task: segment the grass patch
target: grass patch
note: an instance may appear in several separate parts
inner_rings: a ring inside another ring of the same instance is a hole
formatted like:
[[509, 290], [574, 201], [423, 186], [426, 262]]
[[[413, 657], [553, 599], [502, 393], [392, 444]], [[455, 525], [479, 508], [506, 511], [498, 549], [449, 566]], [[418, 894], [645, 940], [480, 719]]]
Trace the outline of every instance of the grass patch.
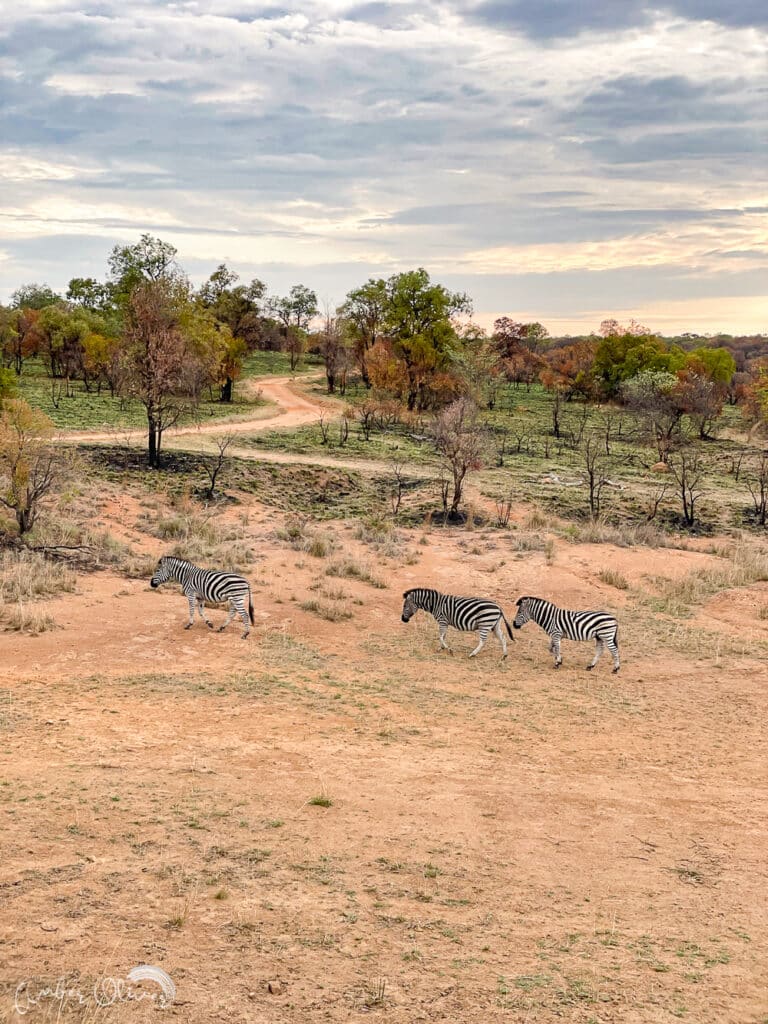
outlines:
[[325, 603], [313, 598], [300, 603], [299, 606], [302, 610], [313, 613], [325, 620], [332, 622], [338, 622], [350, 619], [352, 618], [352, 612], [334, 605]]
[[333, 806], [333, 801], [326, 793], [322, 793], [312, 797], [306, 802], [311, 806], [316, 806], [326, 808]]
[[757, 550], [741, 543], [729, 550], [729, 564], [721, 568], [700, 568], [689, 572], [677, 579], [669, 579], [665, 577], [656, 577], [651, 580], [657, 588], [657, 594], [649, 596], [646, 601], [654, 610], [677, 617], [684, 617], [690, 614], [693, 608], [704, 603], [715, 595], [723, 591], [745, 587], [768, 580], [768, 554]]
[[0, 600], [4, 603], [25, 602], [72, 592], [76, 589], [76, 574], [60, 562], [53, 561], [34, 551], [8, 551], [0, 554]]
[[629, 590], [629, 583], [626, 578], [622, 574], [615, 570], [610, 569], [606, 569], [601, 571], [598, 575], [599, 580], [605, 584], [621, 590]]
[[386, 589], [387, 585], [384, 581], [374, 575], [368, 565], [351, 558], [346, 558], [330, 563], [326, 569], [326, 575], [357, 580], [368, 584], [378, 589]]

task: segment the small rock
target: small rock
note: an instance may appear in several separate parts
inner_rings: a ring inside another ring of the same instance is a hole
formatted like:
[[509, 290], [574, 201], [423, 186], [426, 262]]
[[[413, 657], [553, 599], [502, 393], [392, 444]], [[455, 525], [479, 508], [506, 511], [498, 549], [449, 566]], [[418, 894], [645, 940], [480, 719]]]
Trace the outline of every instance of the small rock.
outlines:
[[283, 990], [283, 987], [280, 981], [275, 980], [268, 982], [267, 987], [270, 994], [277, 995], [282, 994]]

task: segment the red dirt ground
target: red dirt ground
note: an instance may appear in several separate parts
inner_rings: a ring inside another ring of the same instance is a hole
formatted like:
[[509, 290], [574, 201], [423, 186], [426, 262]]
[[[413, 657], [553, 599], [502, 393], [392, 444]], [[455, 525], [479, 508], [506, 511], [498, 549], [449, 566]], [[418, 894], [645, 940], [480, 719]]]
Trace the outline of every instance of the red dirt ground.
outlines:
[[[501, 534], [433, 530], [401, 536], [398, 549], [381, 554], [353, 539], [353, 526], [321, 527], [338, 545], [327, 559], [293, 550], [275, 535], [283, 516], [251, 504], [247, 530], [261, 557], [251, 572], [258, 625], [246, 643], [234, 624], [226, 634], [183, 629], [187, 604], [173, 587], [153, 593], [146, 582], [102, 572], [79, 577], [77, 592], [45, 603], [59, 627], [35, 637], [0, 632], [0, 807], [4, 859], [0, 876], [0, 1008], [13, 1021], [14, 989], [27, 978], [31, 993], [60, 979], [87, 996], [102, 975], [119, 978], [142, 962], [166, 969], [177, 985], [177, 1003], [161, 1012], [148, 1001], [119, 1001], [104, 1010], [41, 996], [25, 1020], [159, 1020], [257, 1022], [354, 1021], [372, 1016], [386, 1022], [668, 1022], [755, 1024], [767, 1020], [765, 672], [757, 608], [768, 601], [766, 583], [719, 596], [692, 620], [668, 620], [634, 600], [649, 575], [671, 576], [718, 561], [705, 553], [557, 544], [554, 555], [516, 551]], [[471, 663], [472, 637], [453, 633], [451, 654], [437, 654], [437, 626], [421, 613], [407, 627], [400, 622], [401, 591], [417, 583], [496, 597], [510, 613], [521, 593], [539, 593], [571, 606], [608, 606], [621, 615], [624, 667], [614, 678], [607, 659], [587, 675], [588, 646], [564, 644], [564, 669], [552, 671], [543, 633], [528, 625], [502, 665], [495, 640]], [[101, 517], [114, 533], [154, 557], [168, 547], [138, 530], [139, 506], [127, 495], [105, 506]], [[342, 551], [370, 565], [389, 587], [324, 575]], [[298, 606], [313, 598], [353, 613], [349, 620], [329, 622]], [[623, 572], [633, 589], [616, 591], [597, 578], [605, 567]]]

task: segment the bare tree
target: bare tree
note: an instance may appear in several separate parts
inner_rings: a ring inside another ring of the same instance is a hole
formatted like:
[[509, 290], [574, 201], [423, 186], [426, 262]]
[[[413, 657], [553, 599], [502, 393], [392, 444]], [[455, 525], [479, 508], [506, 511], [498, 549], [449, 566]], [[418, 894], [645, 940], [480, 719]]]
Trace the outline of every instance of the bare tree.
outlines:
[[457, 517], [467, 474], [480, 468], [482, 460], [484, 435], [483, 427], [478, 423], [476, 407], [472, 401], [466, 398], [461, 398], [449, 405], [439, 413], [435, 426], [435, 443], [452, 481], [452, 495], [446, 512], [451, 519]]
[[390, 499], [393, 518], [398, 516], [402, 502], [406, 481], [404, 470], [404, 463], [396, 459], [391, 463], [392, 473], [392, 479], [390, 487]]
[[235, 440], [235, 436], [231, 431], [214, 439], [218, 453], [208, 456], [204, 459], [202, 464], [209, 479], [209, 485], [206, 489], [205, 495], [210, 500], [214, 499], [217, 480], [225, 462], [227, 452]]
[[666, 496], [669, 490], [669, 485], [668, 481], [664, 481], [657, 485], [648, 497], [648, 501], [646, 507], [646, 518], [649, 522], [656, 518], [660, 507]]
[[379, 410], [376, 402], [367, 399], [354, 409], [354, 414], [360, 426], [361, 432], [365, 441], [368, 442], [370, 439], [371, 432], [374, 427]]
[[580, 454], [589, 496], [590, 515], [594, 519], [600, 515], [603, 490], [611, 483], [606, 475], [608, 467], [608, 457], [605, 452], [604, 445], [604, 438], [595, 434], [588, 434], [580, 443]]
[[321, 434], [321, 443], [328, 446], [330, 429], [331, 424], [328, 420], [325, 412], [321, 412], [318, 422], [318, 426]]
[[347, 377], [349, 362], [349, 351], [345, 335], [343, 322], [327, 313], [320, 337], [320, 351], [324, 361], [328, 393], [332, 394], [337, 390], [343, 396], [346, 391]]
[[764, 527], [768, 519], [768, 451], [763, 451], [753, 468], [746, 478], [746, 483], [752, 499], [756, 523]]
[[121, 390], [141, 402], [146, 411], [148, 431], [148, 453], [150, 467], [159, 468], [163, 432], [175, 424], [183, 414], [197, 407], [202, 388], [209, 378], [202, 357], [202, 347], [192, 342], [182, 325], [182, 310], [187, 296], [176, 282], [162, 280], [138, 284], [131, 293], [128, 302], [124, 335], [123, 372], [121, 376]]
[[670, 470], [677, 485], [677, 489], [681, 502], [684, 520], [687, 526], [694, 526], [696, 521], [696, 506], [703, 492], [701, 486], [705, 473], [705, 465], [700, 451], [695, 447], [681, 449], [676, 456], [668, 458]]

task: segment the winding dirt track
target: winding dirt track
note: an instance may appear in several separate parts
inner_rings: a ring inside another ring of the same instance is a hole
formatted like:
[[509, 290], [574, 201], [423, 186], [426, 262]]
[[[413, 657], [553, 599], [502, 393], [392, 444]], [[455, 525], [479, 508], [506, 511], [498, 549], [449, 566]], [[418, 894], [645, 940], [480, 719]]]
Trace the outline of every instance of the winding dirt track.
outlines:
[[[322, 413], [338, 414], [342, 404], [333, 399], [316, 400], [297, 391], [294, 377], [254, 378], [245, 383], [252, 392], [260, 392], [261, 397], [271, 404], [257, 414], [242, 418], [219, 419], [209, 423], [191, 425], [170, 429], [163, 435], [163, 450], [212, 451], [214, 437], [230, 434], [250, 434], [275, 429], [289, 429], [317, 422]], [[272, 463], [308, 465], [354, 470], [365, 473], [388, 473], [392, 466], [385, 460], [348, 459], [317, 455], [263, 450], [232, 443], [228, 450], [229, 454], [239, 458]], [[146, 444], [146, 432], [142, 429], [114, 429], [105, 431], [69, 431], [58, 435], [57, 440], [63, 443], [142, 445]], [[432, 468], [421, 466], [415, 474], [405, 470], [406, 475], [424, 478], [436, 475]]]

